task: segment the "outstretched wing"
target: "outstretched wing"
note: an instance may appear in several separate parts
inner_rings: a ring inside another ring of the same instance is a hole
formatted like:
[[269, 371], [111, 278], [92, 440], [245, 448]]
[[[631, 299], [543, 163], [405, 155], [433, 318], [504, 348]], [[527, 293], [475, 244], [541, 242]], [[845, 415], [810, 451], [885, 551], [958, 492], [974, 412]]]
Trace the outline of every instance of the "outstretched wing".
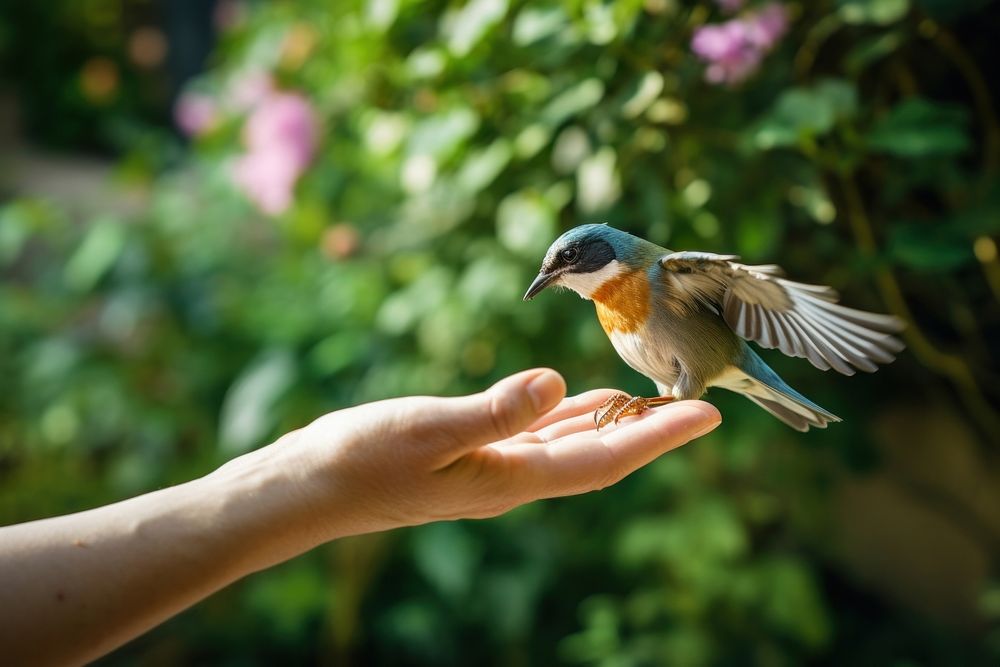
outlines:
[[781, 269], [775, 265], [751, 266], [736, 263], [737, 256], [697, 252], [676, 252], [660, 258], [667, 297], [674, 306], [689, 308], [704, 306], [717, 311], [737, 335], [767, 348], [778, 348], [787, 355], [806, 358], [823, 371], [832, 368], [846, 375], [854, 375], [855, 368], [869, 372], [875, 371], [878, 363], [890, 363], [904, 346], [893, 334], [902, 330], [904, 324], [898, 318], [851, 309], [837, 304], [838, 295], [832, 288], [794, 282], [783, 278]]

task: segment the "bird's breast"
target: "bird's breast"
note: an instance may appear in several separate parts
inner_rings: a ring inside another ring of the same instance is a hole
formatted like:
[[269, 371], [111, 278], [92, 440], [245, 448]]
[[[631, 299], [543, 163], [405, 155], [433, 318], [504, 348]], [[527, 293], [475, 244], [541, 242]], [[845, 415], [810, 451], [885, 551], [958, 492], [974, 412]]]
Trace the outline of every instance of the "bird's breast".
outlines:
[[608, 280], [595, 291], [591, 298], [595, 303], [598, 319], [605, 332], [610, 336], [613, 332], [626, 333], [634, 333], [643, 327], [649, 315], [650, 301], [650, 290], [648, 277], [644, 271], [638, 270], [623, 273]]

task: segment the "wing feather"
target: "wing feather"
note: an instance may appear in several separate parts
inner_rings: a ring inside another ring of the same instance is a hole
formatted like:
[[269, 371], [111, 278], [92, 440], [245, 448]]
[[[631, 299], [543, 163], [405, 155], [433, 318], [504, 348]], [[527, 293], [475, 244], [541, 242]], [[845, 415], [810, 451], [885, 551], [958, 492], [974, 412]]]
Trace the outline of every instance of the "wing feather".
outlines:
[[705, 306], [720, 314], [737, 335], [756, 342], [766, 348], [777, 348], [787, 355], [805, 358], [822, 370], [832, 368], [843, 374], [852, 375], [856, 369], [873, 373], [878, 365], [892, 362], [905, 345], [894, 335], [903, 329], [902, 321], [895, 317], [852, 309], [838, 304], [839, 295], [830, 287], [796, 282], [784, 279], [782, 270], [776, 265], [751, 266], [738, 263], [736, 256], [697, 252], [679, 252], [664, 256], [660, 260], [671, 306], [684, 310]]

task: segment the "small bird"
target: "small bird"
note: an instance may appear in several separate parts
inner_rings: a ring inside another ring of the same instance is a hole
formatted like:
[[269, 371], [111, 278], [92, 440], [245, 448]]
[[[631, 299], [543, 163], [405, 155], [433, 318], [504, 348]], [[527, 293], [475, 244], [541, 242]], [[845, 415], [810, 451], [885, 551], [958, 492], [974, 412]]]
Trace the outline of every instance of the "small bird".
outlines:
[[837, 304], [838, 295], [832, 288], [787, 281], [777, 265], [748, 266], [737, 262], [738, 256], [689, 251], [674, 252], [605, 224], [586, 224], [567, 231], [548, 248], [539, 273], [523, 297], [527, 302], [552, 284], [566, 287], [595, 303], [598, 320], [624, 362], [656, 383], [659, 397], [632, 397], [623, 393], [613, 395], [594, 414], [597, 428], [671, 401], [700, 398], [708, 387], [721, 387], [742, 394], [796, 430], [807, 431], [810, 426], [822, 428], [842, 420], [787, 385], [745, 341], [807, 359], [818, 368], [853, 375], [856, 369], [871, 372], [891, 361], [905, 347], [893, 334], [902, 330], [903, 322], [895, 317], [851, 309]]

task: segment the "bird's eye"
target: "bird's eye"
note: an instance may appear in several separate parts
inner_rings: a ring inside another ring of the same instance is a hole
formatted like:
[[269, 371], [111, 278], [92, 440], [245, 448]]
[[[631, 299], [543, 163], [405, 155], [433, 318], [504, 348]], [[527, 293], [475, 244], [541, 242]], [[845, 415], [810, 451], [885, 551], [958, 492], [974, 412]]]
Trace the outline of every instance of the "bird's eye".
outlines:
[[568, 264], [571, 264], [576, 262], [579, 256], [579, 251], [576, 247], [573, 247], [562, 250], [560, 253], [560, 256], [563, 261]]

